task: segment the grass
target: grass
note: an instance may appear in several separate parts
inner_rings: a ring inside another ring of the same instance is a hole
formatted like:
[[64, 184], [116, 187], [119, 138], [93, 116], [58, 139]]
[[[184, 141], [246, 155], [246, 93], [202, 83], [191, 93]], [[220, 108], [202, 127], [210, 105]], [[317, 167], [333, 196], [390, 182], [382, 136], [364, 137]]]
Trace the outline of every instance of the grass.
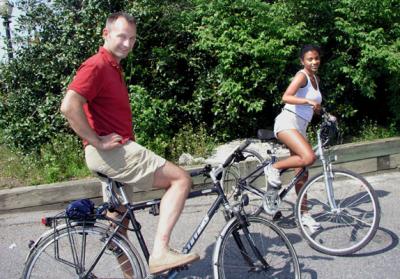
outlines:
[[39, 154], [22, 154], [3, 145], [0, 145], [0, 189], [22, 186], [44, 184], [86, 177], [91, 175], [85, 164], [83, 156], [83, 150], [82, 145], [78, 139], [72, 136], [63, 136], [55, 139], [50, 143], [43, 146]]
[[6, 188], [10, 188], [24, 185], [28, 182], [25, 179], [27, 175], [26, 172], [21, 164], [18, 156], [14, 154], [11, 150], [4, 146], [0, 146], [0, 189]]
[[350, 142], [355, 142], [366, 141], [391, 137], [398, 136], [399, 134], [394, 124], [393, 124], [388, 127], [383, 127], [378, 125], [376, 121], [368, 120], [368, 119], [362, 121], [360, 127], [361, 127], [360, 132], [356, 135], [350, 138]]
[[[84, 159], [83, 148], [81, 142], [77, 137], [69, 135], [63, 135], [58, 138], [56, 138], [50, 143], [43, 146], [39, 154], [32, 155], [23, 155], [0, 144], [0, 189], [29, 185], [46, 184], [56, 182], [82, 178], [90, 176], [90, 172], [85, 165]], [[179, 132], [168, 144], [168, 159], [176, 162], [182, 153], [189, 153], [197, 157], [207, 157], [215, 147], [216, 143], [207, 133], [203, 126], [195, 130], [190, 126], [184, 126]], [[357, 142], [391, 137], [400, 135], [394, 126], [386, 127], [378, 126], [376, 122], [366, 120], [361, 123], [359, 132], [357, 135], [347, 138], [346, 142]], [[310, 140], [313, 141], [313, 135], [310, 133]], [[166, 142], [162, 142], [163, 146], [167, 144]]]
[[[74, 179], [89, 177], [91, 174], [85, 164], [83, 147], [81, 141], [77, 137], [70, 135], [62, 135], [41, 147], [39, 154], [24, 155], [3, 145], [0, 145], [0, 189], [31, 185], [45, 184]], [[184, 126], [178, 133], [168, 144], [164, 141], [154, 141], [153, 145], [161, 144], [168, 147], [168, 152], [167, 159], [176, 162], [181, 154], [185, 152], [189, 153], [198, 157], [204, 157], [210, 154], [215, 146], [214, 141], [208, 136], [204, 127], [194, 129], [190, 126]], [[156, 150], [157, 146], [153, 146], [152, 150]]]

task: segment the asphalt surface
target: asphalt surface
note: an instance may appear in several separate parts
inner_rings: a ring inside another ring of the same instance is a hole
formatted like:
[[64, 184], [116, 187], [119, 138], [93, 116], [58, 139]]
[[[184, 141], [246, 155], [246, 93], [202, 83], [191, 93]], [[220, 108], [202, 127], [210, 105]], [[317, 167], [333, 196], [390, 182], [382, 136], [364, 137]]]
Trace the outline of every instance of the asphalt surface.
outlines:
[[[310, 248], [302, 238], [294, 222], [293, 215], [290, 209], [294, 201], [294, 196], [288, 198], [287, 209], [284, 213], [284, 218], [277, 222], [279, 226], [284, 229], [296, 249], [301, 264], [302, 278], [351, 278], [355, 279], [378, 278], [399, 278], [400, 248], [399, 249], [400, 217], [400, 174], [398, 170], [387, 173], [381, 173], [371, 176], [367, 176], [367, 180], [373, 185], [378, 194], [382, 211], [380, 226], [374, 239], [364, 248], [354, 255], [345, 257], [336, 257], [322, 254]], [[47, 215], [53, 215], [60, 210], [47, 210], [45, 211], [23, 212], [0, 214], [0, 278], [20, 278], [26, 256], [28, 252], [28, 242], [35, 239], [47, 229], [40, 224], [40, 217]], [[201, 255], [201, 260], [195, 263], [187, 270], [179, 274], [177, 278], [212, 278], [211, 260], [213, 252], [215, 240], [224, 223], [222, 213], [218, 213], [211, 222], [193, 250]], [[213, 200], [214, 196], [210, 196], [188, 200], [184, 212], [175, 228], [170, 245], [176, 247], [182, 247], [190, 237], [194, 229], [206, 212]], [[142, 224], [142, 231], [150, 249], [153, 241], [152, 236], [155, 230], [158, 218], [144, 211], [138, 214], [138, 219]]]

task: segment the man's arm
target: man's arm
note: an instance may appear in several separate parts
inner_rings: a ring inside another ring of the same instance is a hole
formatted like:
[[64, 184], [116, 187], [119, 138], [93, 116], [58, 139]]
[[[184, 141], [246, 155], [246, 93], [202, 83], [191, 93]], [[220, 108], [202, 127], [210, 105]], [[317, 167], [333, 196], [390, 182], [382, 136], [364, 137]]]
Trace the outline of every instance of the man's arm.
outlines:
[[65, 116], [73, 130], [82, 138], [86, 140], [90, 144], [95, 147], [104, 150], [109, 150], [121, 145], [120, 142], [123, 138], [119, 135], [114, 133], [104, 136], [98, 136], [94, 130], [90, 126], [87, 119], [83, 109], [83, 105], [88, 101], [82, 96], [73, 90], [68, 90], [62, 102], [61, 107], [61, 113]]

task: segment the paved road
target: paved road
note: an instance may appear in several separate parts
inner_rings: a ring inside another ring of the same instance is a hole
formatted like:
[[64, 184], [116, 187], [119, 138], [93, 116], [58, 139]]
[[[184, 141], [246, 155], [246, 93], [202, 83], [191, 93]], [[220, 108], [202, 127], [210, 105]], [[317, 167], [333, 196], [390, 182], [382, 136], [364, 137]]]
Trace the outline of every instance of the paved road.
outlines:
[[[383, 278], [399, 278], [400, 250], [399, 246], [400, 220], [400, 171], [396, 171], [367, 177], [376, 190], [380, 199], [382, 214], [380, 226], [376, 236], [369, 245], [354, 255], [347, 257], [338, 257], [328, 256], [315, 251], [309, 247], [301, 237], [294, 223], [291, 212], [283, 213], [286, 217], [279, 223], [288, 235], [295, 247], [300, 260], [303, 278], [321, 279], [350, 278], [354, 279]], [[29, 240], [34, 239], [40, 235], [45, 229], [40, 223], [40, 218], [45, 215], [51, 215], [58, 211], [48, 210], [35, 212], [13, 213], [0, 215], [0, 278], [19, 278], [25, 257], [28, 251], [27, 245]], [[211, 261], [214, 241], [223, 223], [222, 214], [218, 214], [217, 219], [213, 220], [194, 248], [202, 257], [200, 261], [192, 265], [190, 269], [180, 274], [177, 278], [212, 278]], [[172, 241], [172, 246], [182, 246], [192, 233], [188, 228], [194, 228], [205, 213], [206, 208], [211, 204], [213, 197], [192, 199], [188, 202], [183, 215], [175, 229]], [[154, 240], [147, 238], [154, 232], [157, 218], [143, 211], [138, 217], [143, 226], [144, 233], [149, 244]]]

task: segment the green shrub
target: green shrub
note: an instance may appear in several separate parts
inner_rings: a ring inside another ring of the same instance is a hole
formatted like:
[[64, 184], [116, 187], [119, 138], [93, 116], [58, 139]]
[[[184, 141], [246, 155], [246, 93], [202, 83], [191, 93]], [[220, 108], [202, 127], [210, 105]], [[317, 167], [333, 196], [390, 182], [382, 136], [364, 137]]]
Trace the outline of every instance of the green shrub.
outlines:
[[83, 147], [80, 139], [75, 136], [69, 135], [65, 135], [54, 138], [49, 144], [45, 144], [41, 149], [40, 155], [38, 159], [38, 168], [42, 170], [43, 175], [42, 178], [44, 182], [48, 183], [65, 180], [78, 177], [84, 177], [90, 175], [90, 173], [85, 164]]
[[182, 153], [188, 153], [195, 157], [207, 157], [211, 152], [215, 146], [215, 140], [209, 136], [205, 127], [202, 125], [195, 130], [191, 125], [185, 125], [173, 138], [169, 147], [169, 151], [171, 160], [177, 161]]
[[0, 164], [0, 181], [4, 181], [0, 185], [0, 187], [9, 187], [25, 185], [26, 186], [31, 185], [44, 184], [67, 180], [75, 178], [82, 178], [91, 175], [85, 164], [83, 153], [83, 148], [80, 140], [74, 136], [70, 135], [64, 135], [53, 139], [51, 142], [42, 146], [39, 153], [25, 154], [14, 149], [7, 148], [3, 145], [0, 146], [0, 153], [1, 157]]
[[372, 140], [386, 138], [396, 136], [400, 134], [395, 125], [391, 124], [389, 127], [385, 127], [378, 125], [376, 121], [368, 119], [364, 119], [361, 123], [359, 131], [357, 135], [353, 136], [350, 140], [351, 142], [355, 142]]

